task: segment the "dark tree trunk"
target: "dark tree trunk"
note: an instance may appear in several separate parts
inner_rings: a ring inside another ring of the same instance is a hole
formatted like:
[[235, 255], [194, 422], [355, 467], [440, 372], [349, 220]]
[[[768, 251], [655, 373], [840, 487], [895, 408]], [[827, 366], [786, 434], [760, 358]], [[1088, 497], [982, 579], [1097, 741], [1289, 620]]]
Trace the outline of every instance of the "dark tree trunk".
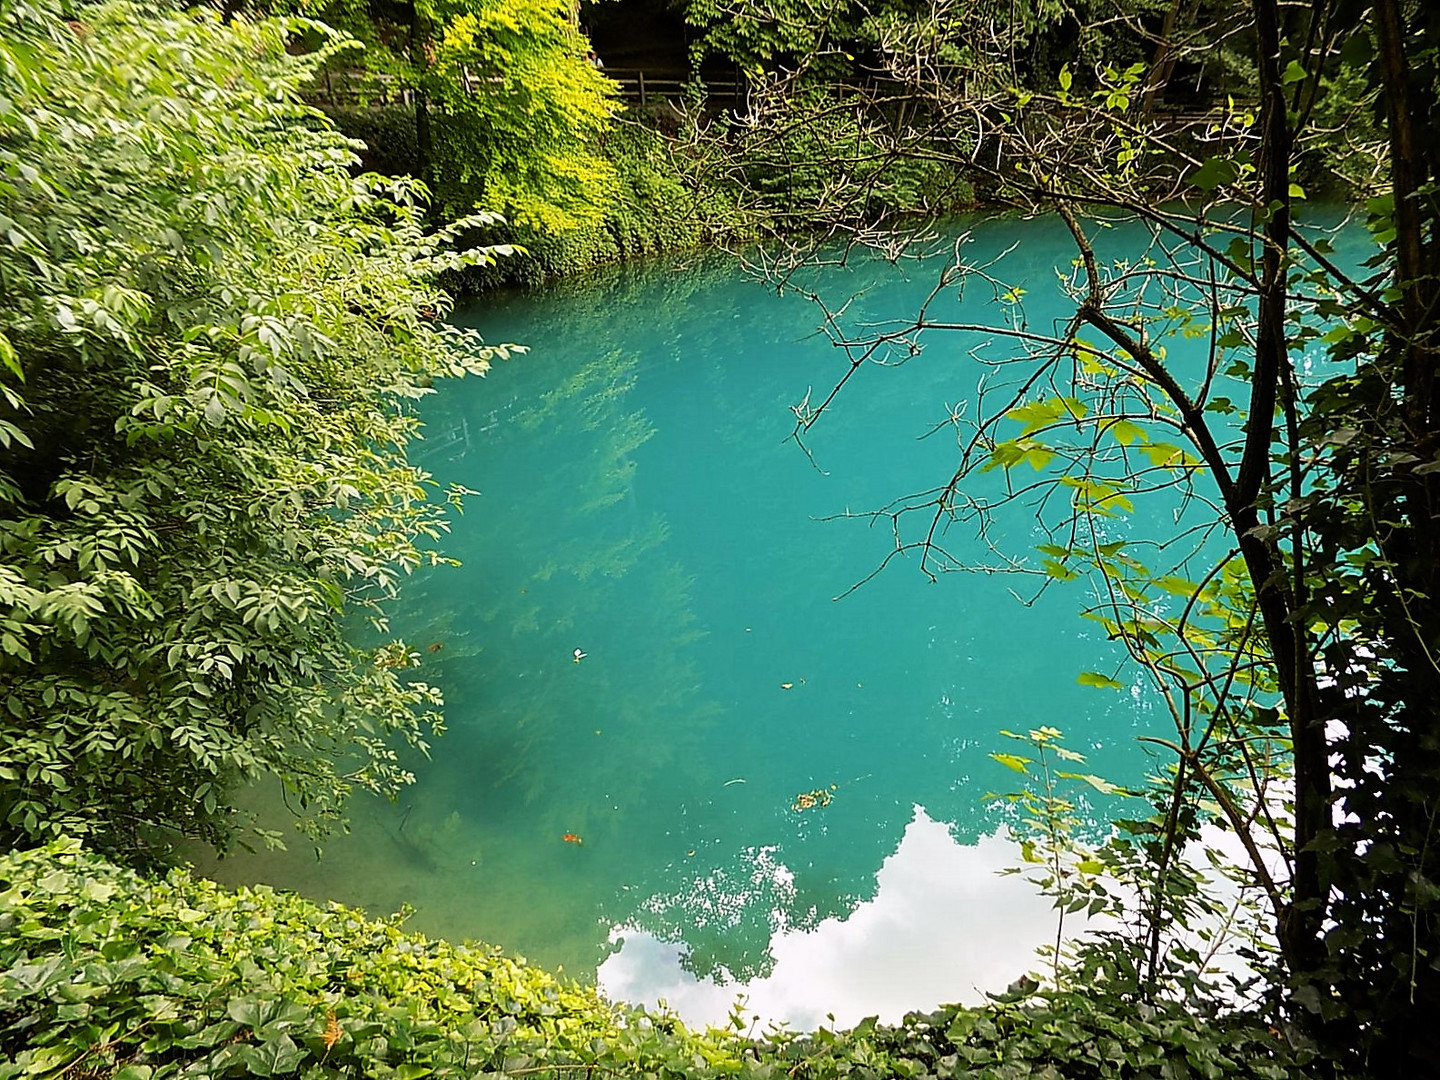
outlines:
[[1163, 99], [1173, 75], [1179, 53], [1175, 39], [1178, 33], [1190, 24], [1198, 10], [1200, 0], [1190, 0], [1187, 7], [1184, 0], [1172, 0], [1165, 16], [1150, 66], [1150, 72], [1143, 95], [1141, 106], [1142, 115], [1152, 115], [1156, 107]]
[[[416, 138], [417, 170], [419, 178], [434, 195], [434, 158], [432, 125], [428, 98], [423, 78], [416, 77], [413, 93], [413, 103]], [[418, 74], [428, 68], [427, 43], [427, 30], [424, 19], [417, 5], [412, 5], [409, 29], [409, 52], [411, 63]]]
[[1290, 909], [1278, 929], [1282, 949], [1293, 970], [1311, 970], [1320, 958], [1326, 889], [1322, 883], [1313, 842], [1330, 827], [1330, 776], [1323, 720], [1318, 711], [1315, 668], [1305, 633], [1295, 620], [1295, 598], [1288, 595], [1274, 559], [1258, 559], [1259, 503], [1267, 494], [1276, 411], [1283, 371], [1289, 360], [1287, 333], [1291, 169], [1294, 147], [1281, 61], [1282, 42], [1279, 5], [1275, 0], [1256, 0], [1257, 68], [1261, 91], [1261, 140], [1256, 152], [1260, 180], [1259, 231], [1264, 247], [1261, 257], [1254, 370], [1244, 451], [1235, 486], [1235, 505], [1227, 506], [1256, 590], [1290, 724], [1295, 770], [1295, 868]]

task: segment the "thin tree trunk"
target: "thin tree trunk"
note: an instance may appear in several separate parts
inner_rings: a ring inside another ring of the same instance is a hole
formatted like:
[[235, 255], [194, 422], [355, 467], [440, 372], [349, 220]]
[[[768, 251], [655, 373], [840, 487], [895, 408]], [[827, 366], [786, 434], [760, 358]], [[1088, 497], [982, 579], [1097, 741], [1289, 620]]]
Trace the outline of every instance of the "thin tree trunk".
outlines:
[[[1228, 508], [1243, 550], [1256, 543], [1255, 531], [1260, 525], [1258, 506], [1269, 477], [1276, 410], [1284, 366], [1289, 363], [1287, 332], [1287, 285], [1290, 220], [1290, 170], [1294, 147], [1281, 68], [1280, 10], [1277, 0], [1254, 0], [1258, 71], [1261, 89], [1261, 138], [1258, 150], [1262, 251], [1254, 368], [1245, 445], [1236, 483], [1236, 506]], [[1278, 930], [1286, 959], [1297, 973], [1311, 971], [1322, 958], [1321, 937], [1326, 895], [1313, 842], [1330, 827], [1330, 775], [1323, 719], [1319, 716], [1315, 667], [1304, 628], [1294, 620], [1295, 609], [1279, 573], [1258, 576], [1249, 551], [1244, 553], [1255, 585], [1290, 724], [1295, 768], [1295, 868], [1290, 909]]]
[[1182, 19], [1181, 11], [1185, 0], [1173, 0], [1166, 13], [1150, 66], [1150, 72], [1144, 92], [1141, 107], [1142, 116], [1150, 116], [1167, 89], [1172, 78], [1178, 55], [1174, 38], [1178, 30], [1193, 19], [1198, 8], [1198, 0], [1192, 0]]
[[1434, 293], [1434, 284], [1424, 282], [1423, 234], [1418, 196], [1422, 171], [1409, 101], [1410, 74], [1406, 54], [1404, 21], [1396, 0], [1376, 0], [1375, 11], [1379, 58], [1387, 104], [1397, 260], [1397, 283], [1403, 291], [1402, 325], [1397, 328], [1403, 340], [1406, 413], [1412, 436], [1418, 440], [1430, 432], [1435, 409], [1432, 351], [1423, 325], [1427, 319], [1427, 293]]
[[[418, 178], [431, 190], [433, 199], [434, 179], [433, 156], [433, 137], [428, 98], [422, 79], [416, 78], [414, 92], [414, 111]], [[428, 64], [425, 48], [425, 25], [417, 4], [411, 7], [411, 18], [408, 43], [411, 62], [417, 72], [423, 72]]]

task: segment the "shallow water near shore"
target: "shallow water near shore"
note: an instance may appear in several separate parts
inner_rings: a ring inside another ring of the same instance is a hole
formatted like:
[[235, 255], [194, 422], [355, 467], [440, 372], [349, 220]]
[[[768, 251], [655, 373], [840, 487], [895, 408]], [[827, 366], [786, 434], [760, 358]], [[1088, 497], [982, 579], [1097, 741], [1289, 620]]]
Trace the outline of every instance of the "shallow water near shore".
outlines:
[[[448, 729], [399, 801], [358, 800], [351, 834], [334, 839], [320, 861], [298, 840], [290, 853], [236, 857], [201, 868], [227, 881], [264, 881], [383, 913], [411, 904], [414, 930], [491, 942], [635, 1001], [666, 1000], [691, 1021], [719, 1021], [739, 992], [755, 1014], [805, 1027], [977, 998], [1038, 965], [1032, 951], [1055, 932], [1050, 903], [998, 869], [1019, 861], [987, 792], [1014, 790], [1021, 779], [988, 756], [1015, 748], [1000, 732], [1054, 725], [1099, 775], [1133, 784], [1158, 765], [1134, 739], [1170, 724], [1100, 629], [1076, 616], [1088, 598], [1082, 583], [1037, 592], [1035, 578], [993, 573], [924, 574], [917, 551], [897, 555], [871, 578], [897, 546], [890, 518], [865, 513], [948, 481], [960, 453], [947, 417], [974, 405], [989, 360], [1011, 348], [992, 334], [933, 335], [920, 353], [862, 365], [800, 447], [792, 407], [818, 403], [851, 364], [820, 332], [821, 310], [794, 288], [775, 289], [747, 277], [731, 259], [710, 256], [622, 267], [523, 294], [493, 296], [455, 316], [493, 342], [525, 342], [531, 352], [498, 364], [486, 379], [445, 386], [422, 405], [427, 437], [412, 456], [441, 482], [475, 488], [443, 549], [464, 565], [421, 573], [405, 585], [393, 626], [423, 657], [421, 676], [444, 687]], [[1073, 253], [1059, 221], [972, 222], [969, 260], [998, 259], [991, 272], [1023, 287], [1029, 326], [1062, 326], [1070, 312], [1054, 283]], [[806, 276], [805, 285], [842, 301], [850, 328], [910, 315], [935, 287], [944, 258], [895, 265], [861, 256]], [[1034, 515], [1012, 506], [982, 535], [962, 524], [941, 535], [955, 560], [994, 568], [999, 549], [1038, 565]], [[1114, 524], [1116, 537], [1175, 532], [1177, 499], [1163, 491]], [[958, 323], [994, 322], [993, 294], [947, 289], [931, 309]], [[966, 488], [970, 498], [999, 498], [1005, 481], [997, 471]], [[1082, 671], [1118, 675], [1123, 688], [1099, 690], [1076, 682]], [[900, 523], [905, 541], [924, 534], [923, 513]]]

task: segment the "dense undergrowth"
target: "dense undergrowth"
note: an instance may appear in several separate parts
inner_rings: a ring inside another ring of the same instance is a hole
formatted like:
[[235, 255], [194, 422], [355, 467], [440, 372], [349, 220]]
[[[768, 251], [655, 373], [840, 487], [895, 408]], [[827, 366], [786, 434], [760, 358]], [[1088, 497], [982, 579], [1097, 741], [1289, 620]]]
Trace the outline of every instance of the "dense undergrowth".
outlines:
[[601, 152], [615, 172], [614, 194], [599, 222], [558, 232], [506, 226], [486, 234], [485, 241], [515, 244], [519, 250], [515, 256], [487, 268], [469, 267], [446, 278], [444, 284], [455, 294], [474, 294], [505, 285], [530, 285], [628, 259], [699, 248], [738, 226], [734, 193], [718, 192], [700, 195], [685, 184], [666, 136], [638, 114], [616, 122], [605, 137]]
[[1122, 1010], [1102, 987], [1045, 996], [1028, 980], [980, 1009], [946, 1007], [887, 1027], [868, 1020], [848, 1031], [799, 1034], [777, 1029], [752, 1038], [750, 1019], [737, 1007], [731, 1028], [692, 1031], [673, 1016], [610, 1003], [592, 989], [568, 983], [489, 947], [431, 941], [403, 930], [400, 919], [376, 920], [336, 904], [321, 905], [263, 887], [233, 891], [177, 869], [158, 879], [117, 867], [67, 840], [0, 858], [0, 1079], [159, 1080], [166, 1077], [447, 1078], [608, 1076], [820, 1080], [844, 1077], [968, 1078], [1259, 1077], [1271, 1080], [1303, 1076], [1310, 1055], [1290, 1049], [1280, 1032], [1251, 1017], [1214, 1015], [1191, 1004], [1165, 1003]]
[[[738, 227], [735, 193], [714, 193], [701, 197], [685, 185], [670, 152], [670, 142], [647, 117], [637, 114], [615, 121], [598, 150], [615, 172], [614, 191], [599, 221], [560, 231], [506, 224], [486, 232], [483, 242], [516, 244], [516, 254], [489, 268], [472, 268], [447, 276], [443, 284], [454, 293], [471, 295], [507, 285], [530, 285], [631, 258], [692, 249], [714, 241], [722, 229]], [[420, 175], [414, 113], [407, 105], [378, 108], [330, 108], [327, 113], [340, 131], [365, 146], [359, 152], [363, 167], [387, 175]]]
[[[616, 118], [596, 149], [615, 174], [612, 192], [598, 221], [560, 230], [504, 223], [468, 238], [474, 243], [514, 245], [515, 255], [483, 266], [468, 266], [442, 277], [441, 284], [454, 295], [476, 295], [505, 286], [530, 286], [626, 260], [723, 244], [745, 245], [769, 235], [801, 236], [812, 213], [817, 224], [829, 219], [819, 209], [839, 191], [866, 220], [952, 212], [975, 204], [975, 189], [961, 176], [933, 164], [888, 154], [864, 140], [853, 122], [822, 133], [802, 128], [782, 139], [760, 138], [737, 124], [733, 137], [715, 133], [727, 124], [708, 121], [705, 134], [675, 129], [694, 120], [665, 107], [647, 111], [631, 108]], [[362, 167], [391, 176], [422, 174], [413, 110], [406, 105], [378, 108], [330, 108], [326, 113], [340, 131], [364, 146], [358, 151]]]

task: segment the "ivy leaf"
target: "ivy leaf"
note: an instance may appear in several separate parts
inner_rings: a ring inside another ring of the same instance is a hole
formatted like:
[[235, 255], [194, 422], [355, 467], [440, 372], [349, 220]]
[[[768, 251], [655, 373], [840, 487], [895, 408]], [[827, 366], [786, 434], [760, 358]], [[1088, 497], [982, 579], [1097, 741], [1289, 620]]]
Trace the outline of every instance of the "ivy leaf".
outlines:
[[291, 1073], [308, 1055], [308, 1051], [296, 1045], [289, 1035], [282, 1034], [259, 1044], [245, 1047], [239, 1057], [253, 1074], [263, 1077], [281, 1076]]

